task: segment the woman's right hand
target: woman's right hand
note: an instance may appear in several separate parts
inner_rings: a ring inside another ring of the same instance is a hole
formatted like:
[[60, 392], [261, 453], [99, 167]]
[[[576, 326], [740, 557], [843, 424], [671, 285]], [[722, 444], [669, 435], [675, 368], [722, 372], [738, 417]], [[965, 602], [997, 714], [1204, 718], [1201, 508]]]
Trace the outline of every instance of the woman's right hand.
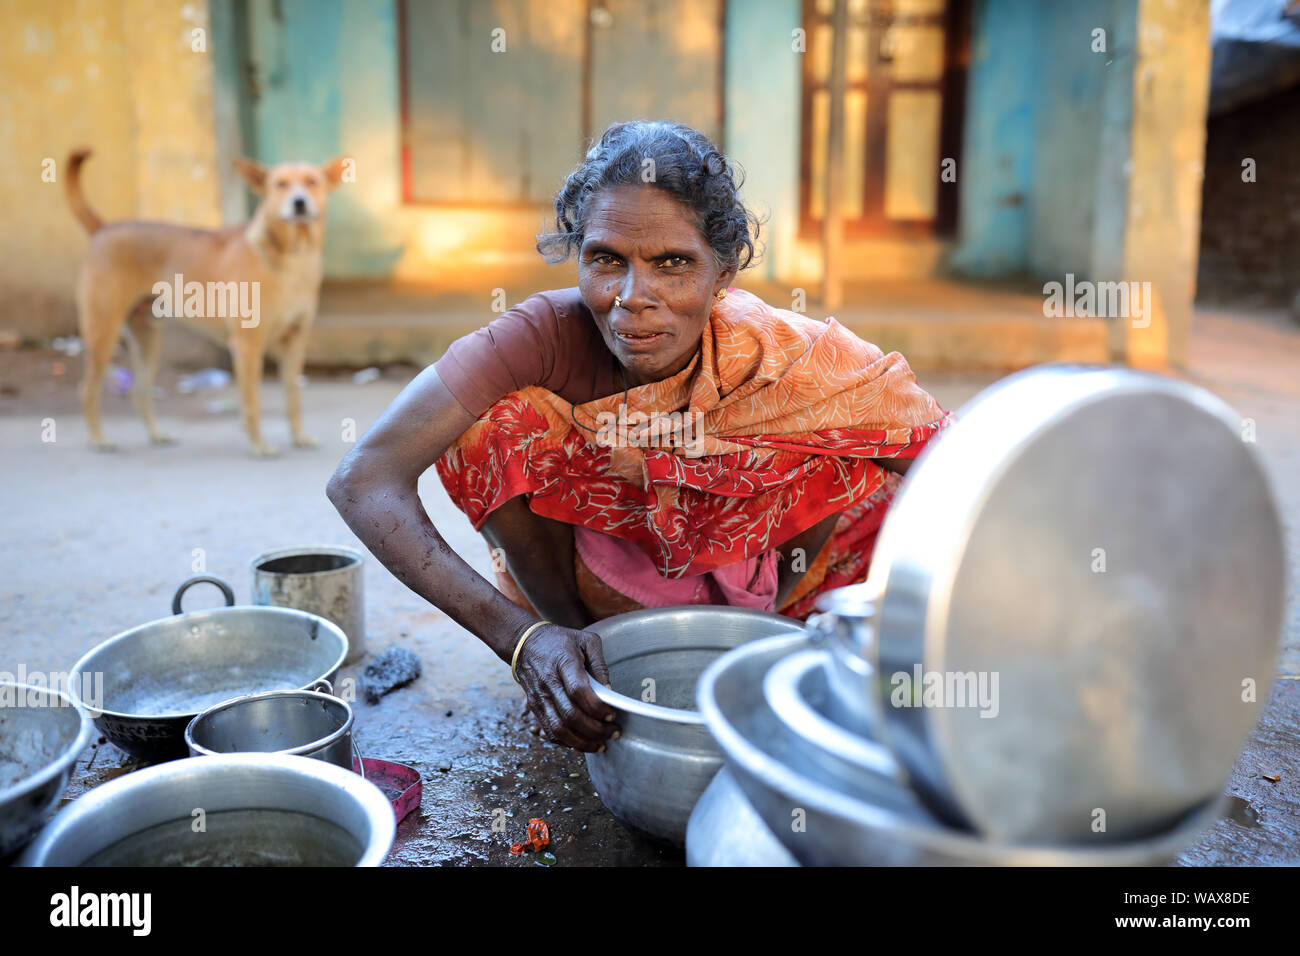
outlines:
[[620, 728], [614, 723], [615, 711], [597, 696], [590, 682], [592, 677], [609, 686], [608, 670], [604, 660], [600, 636], [590, 631], [574, 630], [546, 623], [527, 638], [516, 663], [516, 673], [527, 697], [529, 706], [548, 740], [585, 752], [602, 752], [608, 740], [617, 738]]

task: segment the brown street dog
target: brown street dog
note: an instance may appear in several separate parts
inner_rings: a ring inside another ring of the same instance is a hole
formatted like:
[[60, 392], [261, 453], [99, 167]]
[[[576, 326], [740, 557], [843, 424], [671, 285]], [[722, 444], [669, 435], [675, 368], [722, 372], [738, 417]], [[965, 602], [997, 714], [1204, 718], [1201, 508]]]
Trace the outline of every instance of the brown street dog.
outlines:
[[[158, 431], [153, 412], [153, 389], [160, 356], [160, 318], [173, 316], [229, 347], [246, 431], [256, 456], [276, 453], [261, 436], [259, 404], [264, 355], [277, 355], [294, 445], [302, 448], [316, 445], [302, 427], [300, 385], [309, 332], [317, 312], [322, 272], [322, 247], [327, 194], [340, 183], [347, 160], [340, 157], [323, 166], [287, 162], [268, 168], [247, 160], [236, 160], [236, 168], [261, 200], [250, 222], [215, 232], [159, 222], [127, 221], [106, 224], [87, 204], [80, 187], [80, 168], [91, 152], [82, 148], [69, 155], [65, 181], [70, 207], [92, 236], [75, 292], [85, 361], [81, 397], [92, 448], [113, 450], [102, 434], [100, 409], [103, 378], [125, 325], [133, 373], [132, 400], [154, 444], [168, 444], [174, 440]], [[151, 315], [135, 308], [141, 301], [155, 296]]]

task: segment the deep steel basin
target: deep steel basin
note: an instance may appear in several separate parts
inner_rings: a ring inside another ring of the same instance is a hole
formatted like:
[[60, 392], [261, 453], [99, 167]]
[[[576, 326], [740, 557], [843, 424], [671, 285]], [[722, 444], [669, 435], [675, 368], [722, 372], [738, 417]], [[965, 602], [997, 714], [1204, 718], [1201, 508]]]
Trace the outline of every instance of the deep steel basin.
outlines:
[[688, 823], [686, 841], [686, 860], [689, 867], [792, 867], [800, 865], [772, 832], [750, 804], [727, 768], [723, 767], [716, 775], [696, 804]]
[[396, 826], [392, 807], [379, 789], [357, 774], [318, 760], [283, 754], [226, 754], [179, 760], [140, 770], [103, 784], [65, 807], [30, 845], [18, 862], [35, 866], [378, 866], [391, 848]]
[[593, 684], [599, 697], [616, 710], [623, 736], [609, 743], [604, 753], [586, 755], [589, 774], [602, 801], [621, 822], [681, 846], [692, 809], [722, 764], [722, 757], [694, 703], [699, 674], [722, 654], [749, 641], [784, 633], [802, 633], [801, 622], [774, 614], [730, 607], [689, 606], [640, 610], [608, 618], [590, 628], [600, 634], [613, 689]]
[[804, 865], [1142, 866], [1166, 863], [1224, 813], [1224, 797], [1203, 803], [1159, 834], [1134, 840], [1063, 846], [997, 843], [951, 827], [925, 816], [910, 816], [876, 802], [849, 795], [824, 780], [793, 770], [778, 754], [780, 723], [761, 693], [754, 692], [774, 662], [810, 646], [807, 638], [795, 635], [754, 642], [726, 654], [707, 669], [700, 680], [699, 697], [702, 715], [726, 756], [728, 768], [755, 811], [791, 854]]
[[46, 688], [5, 682], [0, 684], [0, 861], [16, 852], [38, 831], [66, 788], [77, 757], [89, 744], [93, 735], [93, 725], [67, 694]]

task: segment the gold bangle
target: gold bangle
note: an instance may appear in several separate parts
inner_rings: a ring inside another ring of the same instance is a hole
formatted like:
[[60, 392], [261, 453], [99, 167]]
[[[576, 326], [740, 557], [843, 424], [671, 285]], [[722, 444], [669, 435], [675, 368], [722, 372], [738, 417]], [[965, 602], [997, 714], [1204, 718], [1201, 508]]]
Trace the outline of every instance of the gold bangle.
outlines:
[[519, 656], [526, 640], [539, 628], [549, 623], [548, 621], [542, 620], [531, 625], [524, 631], [517, 644], [512, 655], [511, 666], [511, 670], [512, 678], [518, 683], [519, 681], [516, 669]]

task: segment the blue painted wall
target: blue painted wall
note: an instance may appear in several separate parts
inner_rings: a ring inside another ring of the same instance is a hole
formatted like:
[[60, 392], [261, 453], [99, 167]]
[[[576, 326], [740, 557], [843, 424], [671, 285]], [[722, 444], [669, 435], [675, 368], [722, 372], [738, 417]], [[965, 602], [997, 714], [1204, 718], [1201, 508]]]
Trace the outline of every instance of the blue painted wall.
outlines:
[[[1131, 114], [1126, 83], [1137, 0], [974, 0], [971, 67], [968, 77], [958, 241], [948, 264], [954, 271], [976, 276], [1089, 274], [1126, 196], [1114, 187], [1114, 162], [1103, 165], [1103, 141], [1122, 147], [1122, 132]], [[271, 0], [249, 0], [250, 43], [263, 93], [252, 110], [256, 157], [268, 162], [292, 157], [322, 161], [341, 153], [357, 158], [357, 181], [336, 191], [331, 203], [325, 267], [332, 276], [380, 276], [390, 273], [401, 252], [403, 215], [400, 199], [400, 114], [395, 0], [279, 0], [280, 18]], [[801, 25], [800, 0], [729, 0], [727, 7], [725, 150], [747, 170], [745, 198], [767, 216], [765, 263], [757, 271], [766, 278], [779, 278], [793, 260], [798, 209], [801, 56], [791, 49], [791, 31]], [[1108, 54], [1090, 50], [1094, 28], [1107, 29]]]
[[1035, 54], [1043, 5], [1037, 0], [976, 0], [973, 8], [971, 66], [968, 74], [962, 162], [958, 175], [961, 182], [958, 247], [950, 263], [958, 271], [973, 276], [994, 276], [1016, 273], [1026, 266], [1029, 235], [1029, 211], [1034, 164], [1036, 75], [1039, 61]]
[[[976, 0], [973, 10], [972, 61], [968, 81], [958, 245], [949, 262], [956, 271], [977, 277], [1027, 273], [1036, 277], [1087, 276], [1093, 271], [1094, 236], [1099, 224], [1126, 197], [1103, 184], [1103, 133], [1106, 127], [1123, 126], [1131, 117], [1131, 104], [1112, 93], [1127, 88], [1128, 52], [1137, 0], [1074, 0], [1048, 3], [1041, 0]], [[1092, 52], [1093, 29], [1105, 29], [1107, 53]]]
[[331, 276], [379, 276], [388, 274], [400, 253], [400, 107], [395, 0], [251, 0], [249, 7], [249, 44], [262, 94], [251, 106], [255, 156], [264, 163], [295, 159], [322, 162], [340, 154], [355, 158], [356, 182], [342, 185], [330, 198], [324, 267]]
[[802, 56], [792, 48], [792, 31], [801, 26], [801, 3], [797, 0], [729, 0], [726, 11], [725, 98], [724, 152], [746, 170], [746, 182], [743, 191], [746, 202], [766, 219], [759, 238], [766, 248], [763, 260], [752, 273], [767, 279], [779, 278], [778, 266], [788, 261], [797, 236]]
[[[1097, 195], [1102, 115], [1105, 87], [1122, 68], [1113, 58], [1114, 25], [1112, 19], [1113, 0], [1074, 0], [1068, 3], [1043, 4], [1037, 49], [1038, 63], [1035, 91], [1035, 140], [1028, 229], [1029, 237], [1027, 272], [1039, 278], [1059, 277], [1066, 272], [1087, 276], [1092, 271], [1091, 251]], [[1106, 52], [1092, 52], [1093, 29], [1105, 29]]]

